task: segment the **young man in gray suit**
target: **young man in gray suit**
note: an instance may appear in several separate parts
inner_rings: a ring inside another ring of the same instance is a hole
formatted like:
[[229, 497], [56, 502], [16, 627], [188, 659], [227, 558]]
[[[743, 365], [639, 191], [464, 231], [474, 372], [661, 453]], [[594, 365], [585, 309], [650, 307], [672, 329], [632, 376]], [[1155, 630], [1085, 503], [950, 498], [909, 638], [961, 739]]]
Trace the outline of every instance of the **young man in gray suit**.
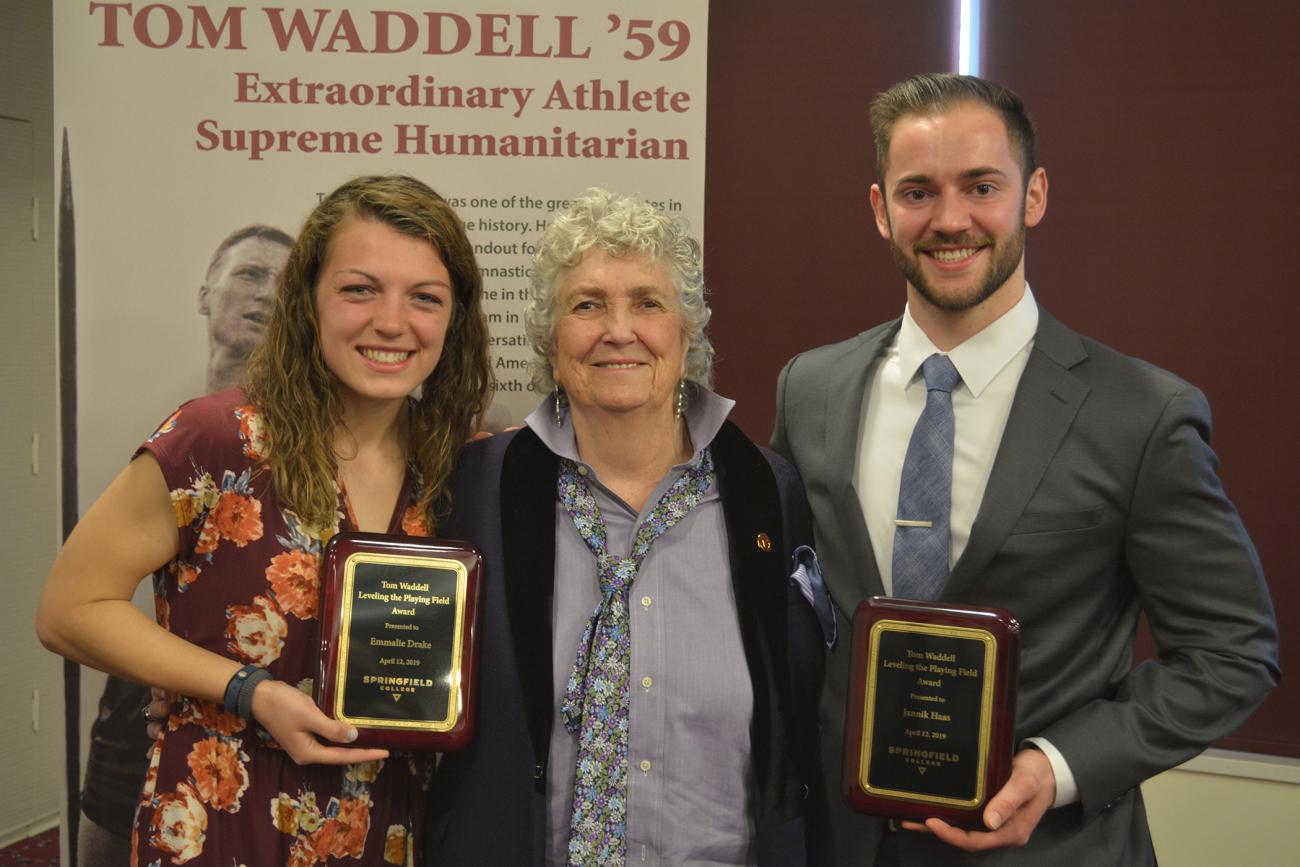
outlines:
[[[1216, 474], [1208, 406], [1201, 392], [1170, 374], [1074, 333], [1037, 306], [1024, 275], [1024, 234], [1045, 216], [1048, 176], [1033, 160], [1033, 128], [1018, 96], [1002, 87], [968, 76], [922, 74], [879, 94], [872, 107], [878, 181], [870, 191], [876, 222], [907, 282], [904, 315], [844, 342], [811, 350], [792, 359], [780, 375], [774, 448], [799, 466], [814, 514], [816, 547], [842, 637], [829, 658], [823, 700], [823, 765], [829, 792], [839, 792], [850, 658], [847, 623], [861, 599], [878, 594], [914, 595], [917, 527], [937, 540], [939, 572], [926, 595], [946, 602], [1008, 609], [1023, 625], [1015, 756], [1010, 781], [987, 803], [983, 831], [963, 831], [936, 819], [901, 826], [854, 813], [834, 794], [829, 844], [836, 864], [1121, 864], [1155, 863], [1139, 783], [1189, 758], [1242, 723], [1278, 680], [1276, 624], [1258, 557]], [[1161, 657], [1132, 669], [1133, 637], [1140, 612], [1146, 612]], [[911, 488], [937, 470], [942, 501], [927, 514], [913, 513]], [[932, 448], [924, 470], [912, 450]]]

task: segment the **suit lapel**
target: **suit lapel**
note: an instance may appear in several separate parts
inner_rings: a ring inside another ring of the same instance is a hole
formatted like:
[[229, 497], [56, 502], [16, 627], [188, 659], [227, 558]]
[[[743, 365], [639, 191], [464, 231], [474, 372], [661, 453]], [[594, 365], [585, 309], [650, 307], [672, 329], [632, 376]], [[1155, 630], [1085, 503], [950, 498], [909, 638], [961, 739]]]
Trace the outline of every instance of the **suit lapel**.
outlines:
[[1088, 358], [1079, 337], [1040, 309], [1040, 320], [1033, 349], [1017, 389], [1007, 423], [967, 546], [953, 570], [943, 598], [962, 599], [978, 580], [981, 572], [1002, 546], [1021, 515], [1068, 432], [1090, 389], [1070, 371]]
[[555, 534], [555, 503], [558, 460], [529, 429], [525, 428], [516, 434], [503, 459], [500, 503], [507, 611], [513, 642], [516, 669], [520, 681], [529, 731], [538, 767], [544, 770], [548, 758], [552, 721], [552, 632], [551, 615], [554, 593]]
[[852, 349], [843, 363], [835, 365], [826, 385], [826, 452], [830, 494], [839, 522], [839, 538], [851, 553], [851, 562], [860, 565], [861, 584], [849, 598], [883, 593], [883, 585], [854, 482], [859, 430], [866, 404], [867, 385], [883, 353], [897, 334], [901, 318], [864, 332], [861, 344]]

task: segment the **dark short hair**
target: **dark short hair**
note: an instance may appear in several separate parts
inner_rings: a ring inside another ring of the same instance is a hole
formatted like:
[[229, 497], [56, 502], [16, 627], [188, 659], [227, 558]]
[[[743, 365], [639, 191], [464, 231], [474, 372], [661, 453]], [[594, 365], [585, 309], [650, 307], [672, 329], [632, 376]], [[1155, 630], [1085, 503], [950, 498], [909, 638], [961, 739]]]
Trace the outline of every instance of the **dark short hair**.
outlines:
[[945, 73], [924, 73], [901, 81], [876, 96], [870, 107], [870, 118], [875, 142], [877, 179], [883, 190], [884, 170], [893, 131], [899, 119], [906, 115], [935, 115], [964, 103], [979, 103], [996, 111], [1003, 121], [1011, 147], [1016, 153], [1026, 185], [1036, 166], [1034, 155], [1035, 133], [1033, 124], [1020, 97], [1010, 89], [974, 76]]
[[210, 279], [221, 263], [227, 251], [237, 244], [250, 238], [256, 238], [266, 241], [280, 244], [288, 248], [292, 248], [294, 241], [292, 237], [283, 231], [274, 227], [260, 224], [254, 224], [237, 229], [226, 237], [219, 245], [213, 255], [206, 273], [206, 279]]

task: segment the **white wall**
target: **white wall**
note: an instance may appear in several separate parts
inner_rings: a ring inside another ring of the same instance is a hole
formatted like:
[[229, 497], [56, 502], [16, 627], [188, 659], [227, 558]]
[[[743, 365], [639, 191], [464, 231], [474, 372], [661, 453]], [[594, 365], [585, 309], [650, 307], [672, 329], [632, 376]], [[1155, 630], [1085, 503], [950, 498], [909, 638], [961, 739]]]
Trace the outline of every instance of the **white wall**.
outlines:
[[[0, 313], [0, 549], [3, 565], [0, 581], [0, 760], [0, 845], [50, 826], [57, 820], [63, 794], [64, 722], [62, 665], [60, 659], [44, 650], [35, 637], [33, 619], [40, 588], [59, 544], [59, 452], [57, 434], [57, 361], [54, 241], [51, 8], [48, 3], [0, 0], [0, 272], [3, 276]], [[37, 200], [34, 222], [31, 200]], [[33, 435], [38, 443], [34, 462]]]
[[1300, 760], [1257, 756], [1251, 754], [1212, 750], [1186, 764], [1149, 780], [1142, 787], [1159, 862], [1180, 867], [1295, 867], [1300, 864]]

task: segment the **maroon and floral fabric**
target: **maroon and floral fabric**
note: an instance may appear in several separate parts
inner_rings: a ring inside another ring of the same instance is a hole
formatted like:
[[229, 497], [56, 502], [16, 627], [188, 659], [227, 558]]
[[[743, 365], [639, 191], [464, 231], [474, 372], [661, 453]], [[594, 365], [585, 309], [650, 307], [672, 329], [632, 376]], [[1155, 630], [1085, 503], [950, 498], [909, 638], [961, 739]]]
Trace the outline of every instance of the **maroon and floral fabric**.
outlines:
[[[414, 860], [421, 812], [433, 765], [433, 754], [394, 754], [384, 761], [347, 766], [297, 766], [258, 724], [225, 712], [220, 704], [174, 695], [171, 713], [155, 745], [135, 821], [135, 865], [187, 864], [196, 867], [260, 867], [264, 865], [407, 865]], [[241, 662], [263, 666], [276, 678], [311, 693], [319, 598], [318, 565], [322, 545], [337, 531], [355, 527], [343, 492], [332, 527], [313, 527], [277, 504], [263, 459], [264, 441], [259, 415], [239, 388], [184, 403], [141, 447], [159, 461], [169, 490], [179, 531], [179, 556], [154, 575], [158, 623], [188, 641]], [[426, 523], [415, 507], [417, 479], [410, 469], [388, 532], [427, 536]]]

